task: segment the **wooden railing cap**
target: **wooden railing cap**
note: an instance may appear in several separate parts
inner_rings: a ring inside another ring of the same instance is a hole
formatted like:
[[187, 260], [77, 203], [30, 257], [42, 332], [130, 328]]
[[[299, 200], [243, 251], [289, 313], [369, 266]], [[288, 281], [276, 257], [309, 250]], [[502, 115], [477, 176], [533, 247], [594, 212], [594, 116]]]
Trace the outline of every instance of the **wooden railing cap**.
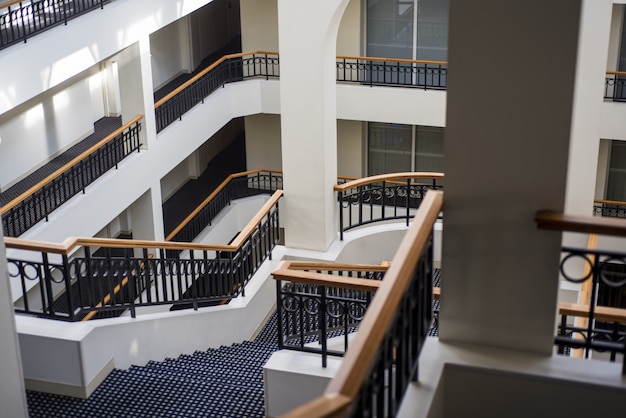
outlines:
[[558, 212], [547, 210], [541, 210], [536, 213], [535, 220], [539, 229], [599, 234], [626, 237], [626, 219], [600, 217], [575, 215], [569, 215]]

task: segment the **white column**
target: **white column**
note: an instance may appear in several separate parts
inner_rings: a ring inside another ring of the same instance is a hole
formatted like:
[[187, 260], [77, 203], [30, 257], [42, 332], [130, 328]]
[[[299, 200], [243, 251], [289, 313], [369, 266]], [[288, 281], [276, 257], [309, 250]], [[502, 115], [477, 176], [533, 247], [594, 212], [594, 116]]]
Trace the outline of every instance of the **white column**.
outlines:
[[282, 158], [285, 198], [285, 226], [286, 246], [314, 250], [326, 250], [338, 234], [336, 219], [337, 204], [333, 187], [337, 179], [336, 112], [336, 38], [341, 17], [349, 0], [326, 0], [321, 2], [306, 0], [278, 0], [278, 13], [281, 77], [281, 120]]
[[593, 202], [596, 185], [596, 178], [600, 145], [600, 128], [610, 37], [613, 5], [611, 0], [583, 0], [575, 83], [571, 140], [570, 145], [565, 209], [567, 213], [588, 216], [592, 214]]
[[442, 305], [439, 334], [441, 341], [470, 343], [547, 353], [552, 353], [556, 308], [561, 237], [559, 232], [537, 230], [534, 218], [539, 209], [564, 210], [577, 55], [581, 2], [572, 0], [532, 0], [521, 2], [517, 0], [450, 0], [449, 75], [446, 119], [444, 216], [442, 270]]
[[[569, 214], [591, 216], [593, 212], [593, 202], [598, 181], [598, 170], [600, 150], [601, 113], [602, 113], [608, 54], [612, 27], [611, 23], [613, 8], [612, 0], [583, 0], [575, 81], [572, 126], [569, 153], [565, 207], [564, 211]], [[562, 280], [559, 301], [589, 304], [588, 293], [580, 291], [581, 285]], [[563, 246], [583, 248], [588, 247], [588, 236], [584, 234], [564, 233], [563, 238]], [[577, 277], [583, 277], [585, 265], [582, 260], [575, 264], [570, 262], [569, 271], [578, 270]]]
[[[28, 417], [22, 366], [16, 329], [15, 320], [7, 269], [4, 240], [0, 240], [0, 404], [2, 409], [0, 415], [8, 417]], [[0, 233], [3, 234], [2, 226], [0, 223]]]

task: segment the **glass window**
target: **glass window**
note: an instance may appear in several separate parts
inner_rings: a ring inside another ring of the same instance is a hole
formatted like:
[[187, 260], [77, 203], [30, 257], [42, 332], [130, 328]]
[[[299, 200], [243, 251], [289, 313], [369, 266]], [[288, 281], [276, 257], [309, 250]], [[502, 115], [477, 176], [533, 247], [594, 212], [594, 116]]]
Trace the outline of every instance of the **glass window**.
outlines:
[[443, 128], [439, 127], [420, 126], [416, 126], [415, 143], [415, 165], [413, 171], [424, 172], [443, 172], [443, 143]]
[[380, 123], [370, 123], [368, 131], [368, 175], [373, 175], [394, 172], [410, 171], [412, 158], [412, 137], [411, 126], [407, 125]]
[[368, 175], [372, 175], [410, 171], [443, 172], [443, 159], [444, 129], [440, 127], [418, 126], [371, 122], [368, 126]]
[[626, 142], [618, 141], [611, 141], [611, 147], [609, 163], [609, 171], [607, 185], [606, 200], [626, 201]]

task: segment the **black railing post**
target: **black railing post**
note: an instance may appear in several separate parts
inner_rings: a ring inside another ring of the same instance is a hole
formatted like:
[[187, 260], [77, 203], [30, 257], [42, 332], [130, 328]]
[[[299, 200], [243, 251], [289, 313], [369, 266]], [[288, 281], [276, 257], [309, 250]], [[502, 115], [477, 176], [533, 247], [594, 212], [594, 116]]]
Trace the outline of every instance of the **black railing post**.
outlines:
[[189, 252], [190, 263], [189, 266], [191, 272], [192, 288], [193, 307], [194, 311], [198, 310], [198, 282], [199, 278], [193, 273], [195, 272], [194, 265], [195, 260], [194, 257], [194, 251], [190, 249]]
[[50, 316], [54, 316], [55, 312], [53, 302], [54, 304], [54, 295], [52, 289], [52, 280], [48, 256], [48, 253], [42, 252], [42, 254], [44, 273], [43, 278], [45, 286], [47, 310], [45, 304], [43, 307], [43, 311], [48, 313]]
[[327, 308], [327, 289], [325, 286], [321, 286], [320, 289], [321, 300], [318, 312], [319, 316], [318, 320], [320, 325], [320, 339], [322, 355], [322, 367], [326, 368], [327, 366], [328, 349], [327, 344], [327, 320], [326, 316]]
[[343, 241], [344, 223], [343, 202], [344, 194], [343, 190], [341, 190], [338, 195], [339, 199], [339, 207], [340, 227], [340, 240]]
[[[127, 257], [129, 264], [128, 275], [129, 273], [128, 288], [129, 298], [131, 318], [136, 318], [136, 307], [135, 305], [137, 280], [136, 279], [137, 275], [140, 274], [139, 267], [139, 262], [135, 269], [132, 270], [129, 257]], [[124, 290], [120, 288], [120, 293]], [[123, 297], [121, 299], [123, 302]]]
[[410, 194], [411, 180], [407, 178], [406, 183], [406, 188], [407, 186], [406, 193], [406, 226], [409, 226], [410, 222]]
[[62, 270], [64, 284], [65, 286], [65, 290], [67, 298], [69, 320], [73, 321], [75, 320], [74, 305], [71, 290], [71, 280], [70, 273], [68, 256], [65, 254], [63, 254], [62, 258], [63, 272]]
[[64, 1], [63, 2], [63, 16], [64, 24], [67, 25], [68, 17], [67, 6], [68, 8], [68, 2]]
[[383, 180], [382, 184], [381, 195], [381, 219], [385, 219], [386, 218], [385, 209], [386, 187], [386, 181]]
[[[276, 280], [276, 296], [277, 306], [276, 310], [277, 320], [277, 329], [278, 349], [284, 349], [283, 333], [282, 302], [282, 280]], [[625, 362], [626, 365], [626, 359]]]

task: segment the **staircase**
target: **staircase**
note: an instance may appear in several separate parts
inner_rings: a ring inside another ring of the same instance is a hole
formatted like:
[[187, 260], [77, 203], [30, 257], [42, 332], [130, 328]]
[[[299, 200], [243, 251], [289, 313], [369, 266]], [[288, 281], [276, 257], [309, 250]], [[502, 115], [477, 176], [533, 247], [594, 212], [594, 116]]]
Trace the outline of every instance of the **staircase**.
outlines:
[[176, 358], [168, 358], [161, 362], [151, 361], [144, 366], [132, 366], [126, 370], [115, 369], [87, 400], [37, 392], [26, 391], [30, 418], [47, 417], [168, 417], [230, 417], [261, 418], [265, 416], [263, 376], [263, 366], [276, 349], [276, 318], [273, 314], [263, 329], [254, 340], [180, 356]]

